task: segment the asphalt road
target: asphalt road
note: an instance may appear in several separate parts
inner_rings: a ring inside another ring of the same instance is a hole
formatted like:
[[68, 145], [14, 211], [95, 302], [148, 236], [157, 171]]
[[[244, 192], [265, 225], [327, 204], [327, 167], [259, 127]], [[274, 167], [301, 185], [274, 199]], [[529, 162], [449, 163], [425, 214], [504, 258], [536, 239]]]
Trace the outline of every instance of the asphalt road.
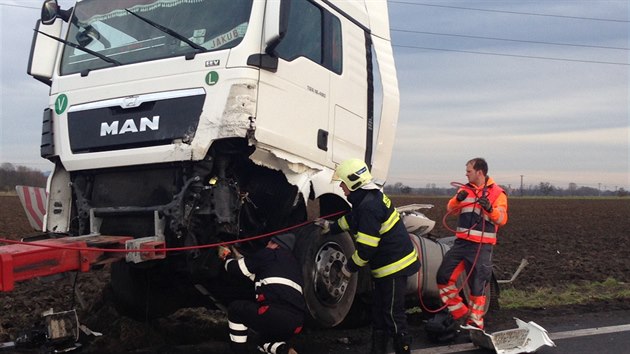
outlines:
[[[555, 347], [542, 346], [536, 353], [543, 354], [562, 354], [566, 353], [577, 354], [589, 354], [593, 353], [604, 354], [630, 353], [630, 311], [606, 311], [595, 313], [579, 314], [533, 319], [521, 319], [526, 322], [533, 321], [546, 329], [551, 339], [555, 343]], [[419, 338], [413, 347], [412, 354], [433, 354], [466, 353], [476, 354], [495, 353], [495, 351], [478, 348], [468, 341], [466, 335], [462, 333], [454, 344], [446, 345], [436, 345]]]

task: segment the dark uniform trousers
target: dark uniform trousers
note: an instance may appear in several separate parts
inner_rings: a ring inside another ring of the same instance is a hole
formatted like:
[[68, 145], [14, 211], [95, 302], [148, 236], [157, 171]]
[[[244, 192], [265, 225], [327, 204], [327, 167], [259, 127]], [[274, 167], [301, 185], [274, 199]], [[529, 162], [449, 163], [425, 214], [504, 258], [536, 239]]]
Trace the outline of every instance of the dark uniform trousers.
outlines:
[[391, 276], [380, 279], [377, 278], [373, 279], [374, 288], [372, 309], [373, 325], [373, 330], [383, 330], [389, 332], [389, 335], [408, 332], [405, 310], [405, 295], [407, 280], [407, 276]]
[[489, 244], [481, 244], [457, 238], [453, 246], [446, 254], [437, 274], [437, 284], [447, 284], [450, 279], [456, 278], [464, 269], [470, 275], [472, 265], [475, 264], [475, 268], [473, 269], [469, 279], [469, 284], [472, 295], [477, 296], [483, 295], [486, 283], [490, 281], [492, 276], [492, 257], [493, 245]]
[[231, 303], [228, 310], [229, 331], [233, 349], [238, 353], [247, 353], [247, 349], [246, 345], [248, 328], [259, 334], [261, 341], [261, 346], [264, 351], [268, 353], [281, 354], [288, 349], [288, 345], [283, 345], [285, 339], [297, 334], [301, 331], [303, 322], [303, 314], [290, 306], [278, 304], [263, 304], [258, 302], [239, 300]]

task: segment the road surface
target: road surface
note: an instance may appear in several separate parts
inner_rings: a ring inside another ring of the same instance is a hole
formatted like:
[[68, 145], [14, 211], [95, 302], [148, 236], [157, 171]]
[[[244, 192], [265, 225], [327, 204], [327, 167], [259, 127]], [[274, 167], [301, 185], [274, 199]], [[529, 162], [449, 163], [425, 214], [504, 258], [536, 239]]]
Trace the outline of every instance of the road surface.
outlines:
[[[576, 314], [535, 319], [521, 319], [527, 322], [533, 321], [540, 325], [548, 331], [550, 337], [555, 343], [555, 347], [541, 347], [536, 353], [543, 354], [558, 354], [562, 353], [583, 354], [591, 353], [606, 354], [614, 354], [630, 352], [630, 310], [621, 311], [610, 311], [596, 313]], [[477, 348], [467, 340], [465, 334], [461, 334], [454, 344], [444, 345], [431, 344], [421, 337], [413, 347], [412, 354], [439, 354], [458, 353], [463, 354], [468, 353], [472, 354], [495, 353], [491, 350]]]

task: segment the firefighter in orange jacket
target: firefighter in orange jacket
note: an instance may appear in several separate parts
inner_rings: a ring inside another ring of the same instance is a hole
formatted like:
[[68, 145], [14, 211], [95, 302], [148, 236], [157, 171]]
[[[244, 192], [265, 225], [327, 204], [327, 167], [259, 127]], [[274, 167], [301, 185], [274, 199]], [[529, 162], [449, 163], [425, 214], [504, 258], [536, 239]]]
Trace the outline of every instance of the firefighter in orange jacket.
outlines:
[[[441, 299], [448, 309], [455, 320], [464, 319], [467, 315], [466, 324], [484, 329], [484, 322], [483, 318], [486, 301], [484, 290], [492, 275], [492, 255], [493, 245], [496, 244], [498, 228], [506, 224], [508, 217], [507, 213], [508, 207], [506, 192], [488, 176], [488, 164], [483, 158], [474, 158], [466, 163], [466, 176], [470, 182], [460, 188], [455, 196], [448, 201], [447, 211], [458, 215], [458, 221], [456, 233], [456, 239], [452, 248], [447, 252], [437, 273], [437, 283]], [[471, 293], [468, 305], [464, 304], [457, 288], [456, 280], [464, 269], [469, 274], [468, 283]]]

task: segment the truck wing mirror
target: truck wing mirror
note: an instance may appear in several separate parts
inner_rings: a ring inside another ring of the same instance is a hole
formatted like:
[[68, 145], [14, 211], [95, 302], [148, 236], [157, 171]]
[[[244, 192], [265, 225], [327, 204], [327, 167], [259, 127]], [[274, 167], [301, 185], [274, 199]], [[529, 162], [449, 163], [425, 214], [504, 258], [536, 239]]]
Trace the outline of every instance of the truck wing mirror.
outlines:
[[47, 35], [58, 38], [62, 30], [62, 21], [55, 21], [45, 27], [41, 21], [37, 21], [32, 43], [27, 70], [27, 73], [36, 79], [49, 85], [51, 84], [50, 80], [53, 75], [55, 62], [59, 43], [56, 40], [46, 36]]
[[40, 18], [43, 25], [50, 25], [54, 23], [57, 18], [61, 18], [64, 22], [68, 22], [70, 18], [72, 11], [72, 7], [68, 10], [64, 10], [60, 9], [59, 5], [57, 0], [45, 0], [42, 6], [41, 14]]
[[42, 6], [41, 13], [41, 23], [45, 25], [50, 25], [54, 23], [56, 19], [59, 15], [59, 6], [57, 0], [45, 0]]

